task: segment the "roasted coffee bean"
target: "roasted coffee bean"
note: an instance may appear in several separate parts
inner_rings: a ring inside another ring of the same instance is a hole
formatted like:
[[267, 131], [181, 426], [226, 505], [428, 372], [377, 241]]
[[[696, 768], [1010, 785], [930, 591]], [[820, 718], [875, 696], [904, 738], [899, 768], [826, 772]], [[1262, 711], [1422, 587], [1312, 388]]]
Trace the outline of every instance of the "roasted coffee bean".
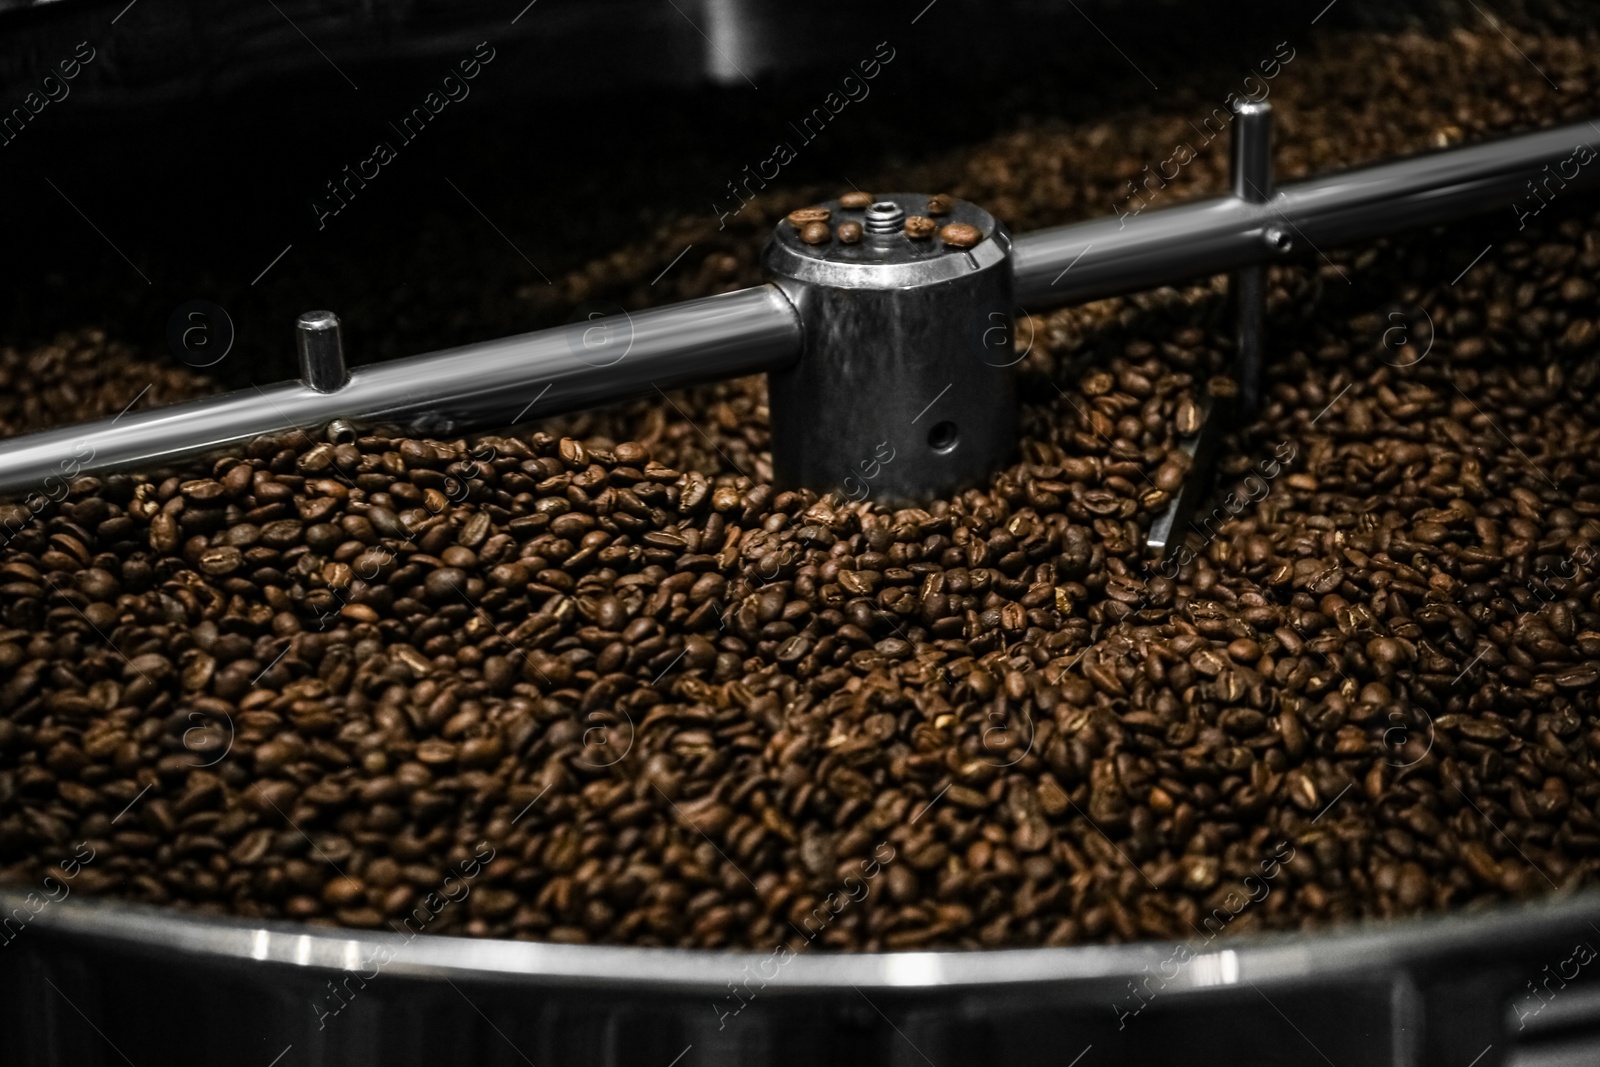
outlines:
[[226, 575], [238, 569], [243, 563], [243, 555], [237, 548], [230, 546], [222, 546], [205, 550], [201, 555], [199, 562], [200, 569], [206, 574], [215, 577]]
[[799, 209], [790, 212], [786, 217], [786, 221], [798, 231], [803, 231], [809, 226], [816, 223], [825, 223], [832, 217], [829, 209], [817, 206]]
[[1184, 396], [1179, 402], [1174, 422], [1174, 427], [1177, 432], [1184, 435], [1192, 435], [1198, 432], [1202, 424], [1200, 407], [1190, 396]]
[[906, 237], [916, 240], [928, 239], [938, 230], [938, 225], [933, 219], [922, 216], [909, 216], [905, 219], [903, 230]]
[[836, 233], [839, 241], [844, 244], [855, 244], [860, 242], [863, 236], [863, 227], [861, 223], [853, 221], [845, 221], [838, 224]]
[[940, 239], [946, 244], [958, 248], [972, 248], [983, 240], [983, 233], [975, 227], [964, 223], [950, 223], [939, 230]]
[[869, 207], [874, 201], [870, 193], [859, 191], [852, 191], [839, 196], [838, 201], [842, 208], [850, 210], [860, 210]]
[[948, 194], [939, 193], [929, 196], [927, 203], [928, 214], [932, 216], [939, 216], [949, 214], [953, 209], [953, 198]]
[[429, 574], [425, 582], [426, 595], [432, 600], [439, 602], [448, 601], [461, 596], [465, 593], [467, 576], [461, 569], [453, 567], [442, 567]]
[[808, 222], [800, 232], [800, 238], [805, 244], [816, 245], [828, 243], [832, 236], [832, 231], [827, 222]]

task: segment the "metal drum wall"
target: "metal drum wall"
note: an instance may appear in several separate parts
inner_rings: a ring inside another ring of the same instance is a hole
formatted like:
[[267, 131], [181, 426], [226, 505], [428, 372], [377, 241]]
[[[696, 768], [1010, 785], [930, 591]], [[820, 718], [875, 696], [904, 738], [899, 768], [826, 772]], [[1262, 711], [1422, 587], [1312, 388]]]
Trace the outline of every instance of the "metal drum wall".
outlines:
[[[1472, 1063], [1535, 1067], [1576, 1067], [1600, 1054], [1600, 998], [1591, 979], [1576, 979], [1600, 906], [1589, 897], [1515, 912], [1389, 925], [1317, 937], [1241, 938], [1219, 944], [1151, 944], [1113, 948], [834, 956], [714, 953], [365, 935], [193, 917], [115, 906], [52, 905], [7, 943], [1, 991], [9, 1063], [332, 1064], [486, 1063], [703, 1064], [1115, 1064], [1156, 1067], [1180, 1049], [1186, 1063], [1259, 1067], [1296, 1061], [1427, 1067]], [[24, 898], [8, 890], [0, 901], [12, 915]]]

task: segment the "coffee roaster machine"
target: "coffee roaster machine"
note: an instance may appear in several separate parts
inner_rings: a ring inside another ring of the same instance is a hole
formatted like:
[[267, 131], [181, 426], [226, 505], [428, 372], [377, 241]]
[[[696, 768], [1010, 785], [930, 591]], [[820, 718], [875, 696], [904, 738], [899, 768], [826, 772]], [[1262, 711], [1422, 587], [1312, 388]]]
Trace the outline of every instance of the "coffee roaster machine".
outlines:
[[[26, 887], [0, 887], [0, 916], [15, 917], [0, 944], [0, 1044], [6, 1064], [391, 1064], [904, 1064], [1327, 1064], [1408, 1067], [1552, 1067], [1600, 1063], [1600, 987], [1568, 976], [1577, 947], [1600, 940], [1600, 895], [1582, 894], [1537, 905], [1309, 934], [1058, 949], [837, 955], [688, 951], [421, 937], [220, 918], [72, 898], [46, 904]], [[380, 423], [430, 434], [461, 434], [588, 407], [645, 391], [759, 371], [770, 375], [775, 473], [786, 484], [838, 489], [892, 426], [915, 459], [888, 467], [876, 489], [892, 502], [921, 500], [969, 485], [1003, 462], [1015, 444], [1016, 308], [1035, 311], [1230, 271], [1238, 323], [1237, 394], [1214, 396], [1201, 429], [1186, 441], [1196, 463], [1149, 537], [1153, 554], [1170, 549], [1203, 494], [1219, 428], [1260, 395], [1265, 268], [1272, 261], [1504, 207], [1537, 175], [1600, 137], [1584, 122], [1275, 187], [1271, 171], [1271, 110], [1246, 103], [1232, 116], [1232, 195], [1141, 214], [1012, 236], [978, 204], [932, 204], [924, 193], [881, 193], [868, 204], [829, 203], [826, 241], [781, 222], [764, 255], [772, 283], [735, 293], [352, 370], [345, 367], [336, 315], [310, 312], [296, 324], [301, 380], [11, 439], [0, 445], [0, 491], [22, 494], [56, 472], [61, 455], [89, 456], [83, 470], [154, 469], [268, 432]], [[908, 235], [907, 218], [973, 226], [977, 242]], [[860, 223], [859, 240], [840, 240], [843, 222]]]
[[[9, 1063], [480, 1063], [702, 1063], [1164, 1063], [1180, 1042], [1186, 1062], [1572, 1066], [1600, 1059], [1600, 991], [1546, 979], [1600, 930], [1600, 900], [1589, 894], [1525, 909], [1415, 921], [1320, 935], [1240, 938], [1190, 947], [1159, 944], [988, 952], [900, 952], [842, 957], [573, 946], [350, 932], [213, 918], [69, 899], [34, 913], [24, 889], [0, 889], [0, 911], [32, 918], [0, 951], [0, 1003]], [[662, 387], [762, 370], [770, 375], [775, 471], [786, 483], [836, 489], [889, 425], [913, 434], [915, 462], [897, 463], [879, 489], [900, 501], [925, 498], [970, 484], [1001, 463], [1014, 445], [1014, 308], [1039, 309], [1231, 270], [1238, 312], [1237, 399], [1219, 397], [1189, 444], [1198, 462], [1149, 537], [1152, 552], [1164, 551], [1200, 494], [1216, 429], [1258, 393], [1262, 336], [1262, 271], [1274, 258], [1445, 221], [1512, 201], [1531, 177], [1596, 137], [1588, 122], [1273, 187], [1270, 109], [1245, 103], [1234, 117], [1232, 196], [1012, 237], [976, 204], [933, 205], [922, 193], [882, 194], [868, 205], [825, 204], [833, 231], [819, 244], [785, 221], [765, 252], [772, 284], [677, 305], [349, 371], [343, 364], [336, 316], [312, 312], [297, 323], [302, 380], [15, 438], [0, 448], [0, 490], [22, 492], [50, 475], [62, 454], [90, 455], [85, 469], [152, 468], [268, 432], [373, 422], [450, 435], [505, 424], [508, 406], [532, 419]], [[907, 235], [906, 221], [930, 216], [980, 232], [968, 247]], [[840, 223], [859, 220], [860, 239], [839, 241]], [[326, 997], [342, 987], [336, 1019]]]

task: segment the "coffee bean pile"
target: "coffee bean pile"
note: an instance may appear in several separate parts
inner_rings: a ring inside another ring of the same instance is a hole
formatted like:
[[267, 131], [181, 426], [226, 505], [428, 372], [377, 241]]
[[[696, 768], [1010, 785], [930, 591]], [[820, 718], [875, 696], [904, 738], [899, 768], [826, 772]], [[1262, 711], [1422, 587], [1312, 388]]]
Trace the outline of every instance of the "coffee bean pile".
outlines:
[[[1249, 784], [1270, 790], [1278, 772], [1294, 804], [1310, 812], [1351, 791], [1315, 834], [1312, 901], [1341, 915], [1447, 906], [1492, 888], [1513, 897], [1591, 883], [1600, 860], [1597, 695], [1600, 691], [1600, 436], [1595, 280], [1600, 274], [1600, 220], [1591, 199], [1564, 218], [1498, 234], [1493, 265], [1475, 267], [1455, 284], [1440, 276], [1405, 295], [1410, 309], [1352, 315], [1340, 330], [1319, 322], [1278, 367], [1262, 417], [1225, 467], [1239, 469], [1280, 442], [1298, 442], [1304, 463], [1199, 550], [1192, 578], [1188, 619], [1234, 662], [1189, 658], [1190, 679], [1219, 703], [1217, 751], [1262, 744], [1251, 711], [1229, 706], [1235, 693], [1269, 685], [1278, 691], [1278, 733], [1292, 766], [1275, 767], [1271, 748], [1257, 749], [1274, 772]], [[1135, 651], [1159, 634], [1135, 614], [1122, 626]], [[1379, 727], [1382, 758], [1349, 757]], [[1439, 262], [1422, 252], [1409, 257], [1414, 280]], [[1386, 329], [1410, 318], [1422, 328], [1404, 338]]]
[[[1600, 618], [1594, 549], [1600, 505], [1600, 367], [1595, 342], [1600, 223], [1592, 195], [1569, 194], [1520, 232], [1507, 216], [1272, 269], [1268, 390], [1259, 419], [1228, 442], [1222, 491], [1196, 519], [1184, 566], [1147, 559], [1142, 538], [1186, 473], [1179, 445], [1230, 347], [1219, 285], [1165, 290], [1029, 318], [1020, 458], [982, 488], [899, 512], [770, 486], [763, 394], [747, 380], [572, 418], [541, 431], [469, 440], [290, 432], [176, 477], [84, 477], [38, 514], [0, 509], [0, 883], [33, 885], [84, 840], [97, 850], [71, 883], [88, 893], [253, 917], [559, 941], [770, 948], [780, 940], [841, 950], [1054, 945], [1319, 925], [1565, 892], [1595, 882]], [[972, 162], [998, 177], [1014, 145]], [[1435, 86], [1419, 80], [1408, 99], [1419, 113]]]
[[117, 415], [126, 408], [142, 409], [176, 402], [216, 391], [202, 376], [168, 359], [140, 359], [127, 346], [108, 340], [103, 331], [90, 329], [59, 335], [53, 342], [27, 352], [11, 347], [0, 348], [0, 435], [11, 436], [71, 422]]
[[[333, 444], [295, 435], [263, 439], [190, 479], [82, 478], [49, 516], [0, 511], [0, 522], [19, 527], [0, 566], [6, 597], [0, 659], [5, 666], [1, 846], [8, 881], [29, 871], [65, 834], [106, 843], [106, 859], [77, 875], [86, 890], [367, 926], [409, 915], [461, 852], [487, 840], [498, 854], [462, 911], [430, 928], [557, 938], [724, 944], [769, 934], [859, 852], [857, 839], [905, 822], [955, 768], [968, 768], [950, 788], [968, 805], [1018, 741], [1038, 683], [1003, 665], [1020, 656], [1063, 671], [1090, 627], [1072, 614], [1107, 547], [1131, 554], [1140, 510], [1158, 501], [1132, 484], [1145, 465], [1166, 472], [1176, 453], [1151, 444], [1118, 455], [1072, 456], [1046, 439], [1028, 445], [1038, 462], [1060, 464], [1052, 480], [1016, 471], [991, 494], [894, 514], [662, 468], [631, 442], [606, 450], [543, 435], [440, 443], [375, 436]], [[1152, 426], [1170, 423], [1178, 375], [1156, 384], [1125, 371]], [[1062, 437], [1102, 450], [1093, 434], [1118, 428], [1097, 414]], [[1112, 386], [1102, 373], [1065, 401], [1085, 406]], [[891, 873], [896, 900], [918, 891], [915, 875]], [[944, 846], [930, 838], [915, 849], [921, 871]], [[1099, 538], [1067, 513], [1108, 524]], [[744, 893], [744, 870], [771, 895]], [[937, 922], [923, 915], [914, 927], [937, 937]], [[1087, 478], [1100, 485], [1065, 505]]]

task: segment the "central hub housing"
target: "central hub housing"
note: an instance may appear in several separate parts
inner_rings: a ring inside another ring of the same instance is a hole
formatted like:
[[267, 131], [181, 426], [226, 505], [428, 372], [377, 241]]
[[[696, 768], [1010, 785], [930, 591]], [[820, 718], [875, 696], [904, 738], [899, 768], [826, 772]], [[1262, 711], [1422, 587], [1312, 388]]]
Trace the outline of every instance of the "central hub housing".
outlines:
[[1010, 237], [994, 218], [976, 205], [947, 197], [934, 198], [914, 193], [894, 193], [852, 209], [828, 200], [825, 238], [817, 223], [780, 223], [764, 253], [764, 264], [798, 311], [803, 327], [802, 353], [793, 366], [768, 375], [774, 476], [781, 488], [808, 487], [893, 506], [924, 502], [978, 484], [1005, 462], [1016, 444], [1015, 364], [1020, 360], [1012, 344], [1013, 288]]

